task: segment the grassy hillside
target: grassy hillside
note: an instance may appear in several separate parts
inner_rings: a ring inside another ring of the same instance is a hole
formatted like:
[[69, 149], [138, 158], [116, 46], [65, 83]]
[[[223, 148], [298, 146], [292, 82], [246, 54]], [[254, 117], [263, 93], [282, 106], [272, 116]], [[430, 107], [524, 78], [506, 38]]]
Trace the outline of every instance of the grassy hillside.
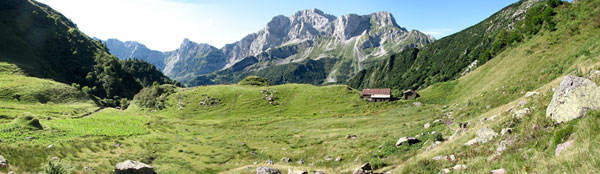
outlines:
[[[455, 81], [436, 84], [422, 91], [423, 101], [451, 106], [446, 110], [453, 111], [453, 119], [474, 123], [467, 133], [451, 141], [446, 142], [436, 150], [419, 154], [406, 163], [396, 167], [395, 172], [435, 173], [444, 168], [450, 168], [457, 164], [464, 164], [468, 166], [464, 173], [486, 173], [494, 169], [504, 168], [509, 173], [587, 173], [598, 169], [598, 149], [591, 146], [592, 142], [597, 141], [598, 121], [597, 111], [590, 113], [587, 117], [564, 124], [555, 125], [545, 115], [546, 108], [550, 102], [553, 93], [552, 89], [557, 87], [563, 74], [575, 74], [583, 76], [592, 69], [599, 69], [598, 63], [600, 52], [598, 45], [600, 37], [595, 34], [600, 30], [597, 19], [600, 3], [592, 1], [583, 1], [572, 4], [565, 4], [557, 8], [557, 14], [553, 19], [557, 23], [556, 30], [542, 32], [519, 46], [510, 47], [478, 69]], [[515, 133], [502, 137], [496, 138], [491, 142], [470, 147], [462, 145], [474, 137], [475, 132], [484, 127], [488, 127], [499, 133], [502, 128], [511, 127]], [[569, 139], [574, 139], [574, 145], [562, 156], [554, 156], [557, 144], [565, 142]], [[532, 111], [523, 120], [513, 119], [512, 113], [523, 108], [528, 108]], [[458, 157], [456, 162], [433, 161], [434, 156], [452, 154]], [[501, 141], [513, 141], [501, 155], [493, 156]], [[539, 91], [540, 95], [529, 98], [522, 97], [527, 91]], [[482, 118], [490, 118], [496, 116], [494, 121], [479, 123]], [[523, 101], [527, 101], [525, 105], [517, 106]], [[457, 128], [454, 124], [451, 129]], [[484, 109], [489, 105], [490, 109]]]
[[35, 1], [19, 0], [5, 0], [0, 3], [0, 34], [3, 38], [0, 42], [0, 62], [7, 62], [18, 66], [25, 75], [51, 79], [68, 84], [77, 83], [81, 88], [88, 87], [90, 93], [103, 98], [116, 98], [123, 97], [130, 98], [145, 86], [143, 79], [151, 80], [150, 84], [155, 81], [159, 83], [174, 83], [159, 72], [151, 65], [145, 62], [141, 62], [159, 74], [146, 72], [123, 66], [128, 61], [119, 61], [116, 57], [109, 54], [106, 47], [99, 42], [92, 39], [77, 29], [76, 25], [64, 16], [45, 5]]

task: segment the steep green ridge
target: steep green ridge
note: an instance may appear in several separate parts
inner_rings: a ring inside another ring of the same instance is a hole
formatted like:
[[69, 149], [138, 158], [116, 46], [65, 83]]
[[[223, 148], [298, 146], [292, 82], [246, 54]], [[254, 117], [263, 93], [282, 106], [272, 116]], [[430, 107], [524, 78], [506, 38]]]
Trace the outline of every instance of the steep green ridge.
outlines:
[[[418, 50], [409, 50], [391, 56], [381, 63], [374, 67], [361, 71], [346, 83], [355, 88], [360, 88], [389, 87], [399, 89], [415, 89], [425, 87], [435, 83], [451, 80], [461, 76], [469, 65], [474, 64], [473, 68], [488, 61], [493, 54], [488, 50], [497, 48], [496, 43], [497, 34], [513, 26], [526, 15], [527, 10], [538, 2], [534, 0], [522, 0], [505, 8], [483, 21], [458, 33], [443, 38]], [[499, 47], [496, 52], [500, 50]]]
[[[75, 24], [64, 16], [45, 5], [34, 1], [18, 0], [7, 0], [0, 2], [0, 33], [3, 37], [0, 41], [0, 61], [17, 65], [26, 75], [44, 78], [48, 78], [67, 84], [76, 83], [81, 88], [88, 87], [90, 93], [103, 98], [125, 97], [130, 98], [146, 85], [155, 81], [159, 83], [175, 83], [162, 75], [148, 72], [157, 71], [152, 65], [142, 65], [151, 68], [144, 71], [129, 67], [123, 67], [126, 61], [121, 61], [108, 53], [106, 47], [99, 42], [93, 40], [78, 30]], [[132, 64], [149, 64], [145, 62], [136, 62]], [[145, 79], [147, 83], [139, 83]]]

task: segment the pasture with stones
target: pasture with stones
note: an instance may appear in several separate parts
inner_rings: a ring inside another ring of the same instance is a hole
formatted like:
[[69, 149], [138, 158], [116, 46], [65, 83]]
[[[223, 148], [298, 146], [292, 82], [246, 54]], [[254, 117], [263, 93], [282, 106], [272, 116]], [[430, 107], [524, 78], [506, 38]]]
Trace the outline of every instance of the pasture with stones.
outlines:
[[[586, 21], [598, 18], [599, 1], [579, 1], [556, 7], [555, 30], [542, 30], [540, 34], [529, 36], [521, 42], [509, 45], [492, 59], [460, 77], [419, 89], [420, 98], [387, 102], [367, 102], [360, 99], [360, 92], [345, 85], [316, 86], [305, 84], [289, 84], [270, 86], [266, 83], [250, 84], [217, 85], [188, 88], [163, 85], [175, 91], [159, 96], [161, 108], [141, 106], [134, 99], [127, 108], [120, 109], [100, 106], [96, 97], [88, 95], [75, 87], [51, 80], [24, 76], [14, 64], [0, 62], [0, 173], [44, 173], [46, 169], [59, 167], [67, 173], [111, 173], [132, 168], [159, 173], [221, 173], [230, 174], [279, 173], [429, 173], [592, 173], [600, 169], [600, 149], [597, 145], [600, 140], [600, 113], [594, 103], [598, 104], [596, 93], [600, 56], [600, 24]], [[566, 111], [578, 111], [574, 117], [556, 117]], [[575, 81], [582, 88], [567, 88]]]

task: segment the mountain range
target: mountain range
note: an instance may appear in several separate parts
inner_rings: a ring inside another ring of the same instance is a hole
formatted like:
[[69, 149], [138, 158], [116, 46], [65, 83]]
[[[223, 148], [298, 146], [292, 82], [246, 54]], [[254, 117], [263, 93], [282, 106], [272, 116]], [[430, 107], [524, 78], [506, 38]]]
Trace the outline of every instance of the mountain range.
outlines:
[[[121, 59], [136, 58], [148, 61], [163, 71], [167, 76], [192, 86], [210, 84], [234, 83], [242, 79], [237, 74], [253, 75], [273, 69], [283, 69], [276, 67], [294, 63], [304, 65], [308, 62], [322, 62], [321, 59], [333, 59], [326, 64], [326, 68], [319, 71], [320, 76], [297, 80], [278, 80], [282, 83], [309, 81], [315, 84], [344, 82], [359, 71], [371, 66], [388, 54], [399, 52], [408, 48], [416, 48], [424, 46], [436, 40], [432, 37], [415, 30], [409, 31], [397, 24], [392, 14], [383, 11], [366, 15], [349, 14], [337, 17], [325, 13], [317, 9], [299, 11], [290, 16], [277, 15], [262, 29], [255, 33], [250, 34], [238, 41], [227, 45], [220, 49], [207, 44], [198, 44], [185, 39], [177, 50], [165, 52], [154, 51], [137, 42], [123, 42], [113, 39], [105, 41], [109, 51]], [[267, 77], [272, 80], [283, 79], [282, 76]]]

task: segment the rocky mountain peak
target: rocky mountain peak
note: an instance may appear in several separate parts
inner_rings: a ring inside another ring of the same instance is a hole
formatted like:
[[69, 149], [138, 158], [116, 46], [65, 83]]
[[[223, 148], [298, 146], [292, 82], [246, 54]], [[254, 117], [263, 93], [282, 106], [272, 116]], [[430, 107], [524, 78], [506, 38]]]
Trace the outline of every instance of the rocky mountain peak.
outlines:
[[395, 19], [391, 13], [386, 11], [379, 11], [381, 12], [373, 13], [371, 15], [371, 20], [373, 24], [373, 25], [382, 27], [391, 26], [403, 29], [403, 30], [407, 30], [401, 27], [397, 24]]
[[198, 44], [192, 41], [187, 38], [184, 38], [183, 42], [181, 43], [180, 48], [187, 48], [192, 47]]

